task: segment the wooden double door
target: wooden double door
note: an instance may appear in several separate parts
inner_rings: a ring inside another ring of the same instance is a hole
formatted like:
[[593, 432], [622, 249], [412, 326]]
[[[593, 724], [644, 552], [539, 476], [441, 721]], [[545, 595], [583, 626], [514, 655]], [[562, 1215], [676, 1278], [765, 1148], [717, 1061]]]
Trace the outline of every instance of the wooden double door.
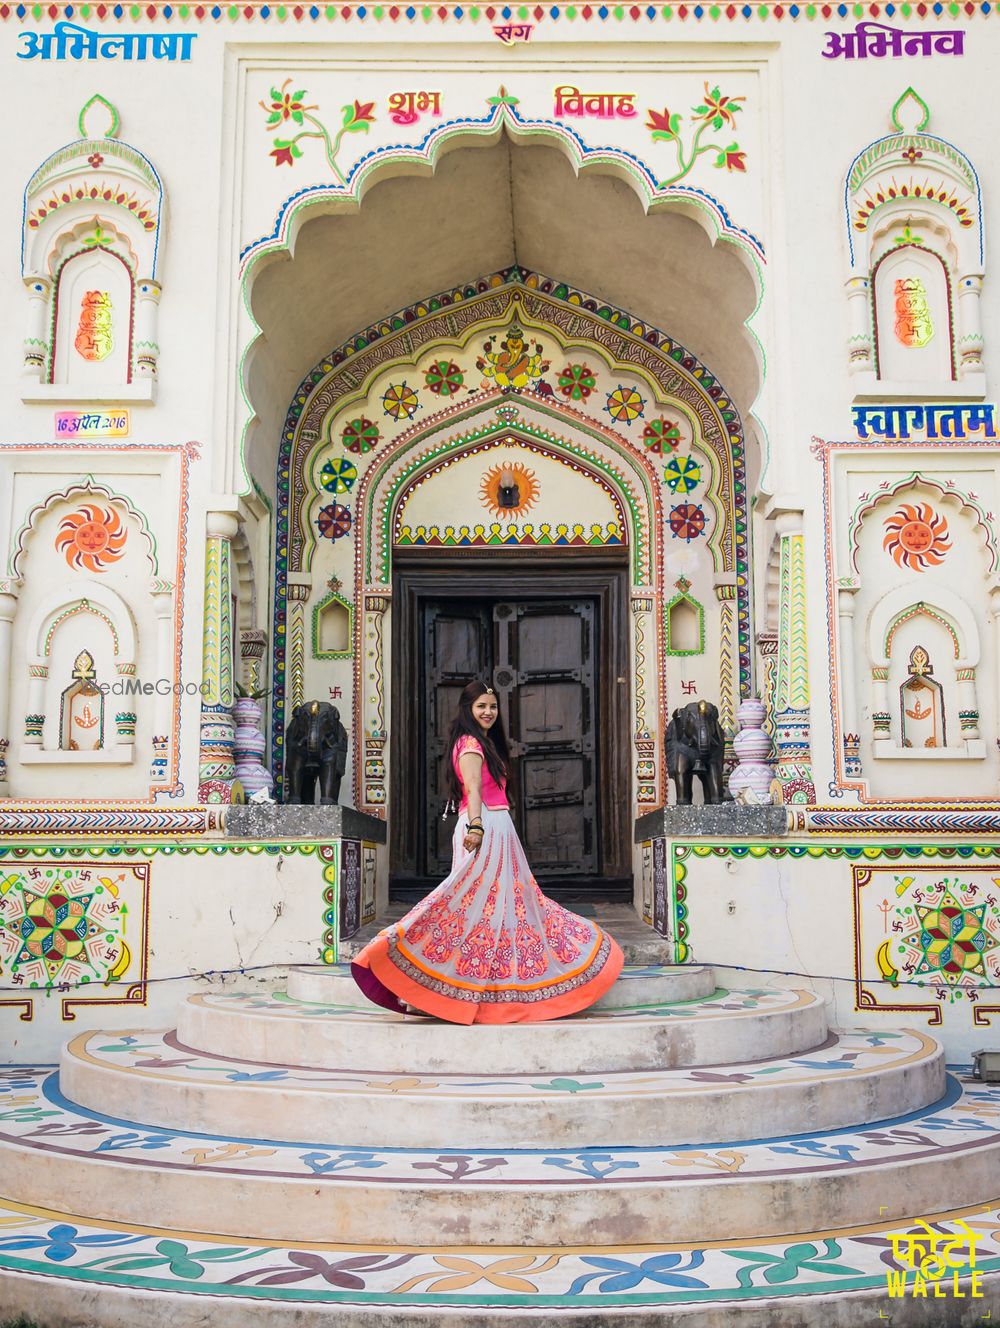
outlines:
[[[624, 574], [527, 575], [515, 568], [485, 576], [463, 568], [459, 586], [446, 577], [402, 573], [394, 605], [407, 641], [393, 651], [399, 665], [394, 689], [393, 798], [393, 882], [397, 895], [419, 895], [450, 870], [453, 818], [441, 816], [447, 794], [444, 778], [448, 736], [461, 691], [470, 679], [479, 678], [495, 688], [513, 759], [512, 815], [534, 871], [543, 888], [614, 896], [630, 887], [626, 830], [629, 795], [627, 773], [627, 712], [621, 651]], [[404, 718], [404, 697], [411, 698], [409, 719]]]

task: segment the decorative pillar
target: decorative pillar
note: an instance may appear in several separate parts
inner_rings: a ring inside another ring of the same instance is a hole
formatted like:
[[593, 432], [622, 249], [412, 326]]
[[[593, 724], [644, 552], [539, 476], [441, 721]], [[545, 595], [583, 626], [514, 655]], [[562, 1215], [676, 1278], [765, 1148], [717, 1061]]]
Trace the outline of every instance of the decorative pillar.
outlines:
[[889, 666], [874, 666], [871, 673], [873, 706], [872, 715], [872, 735], [875, 742], [891, 742], [891, 712], [889, 706], [888, 681]]
[[[156, 619], [156, 657], [159, 676], [164, 679], [172, 678], [175, 684], [180, 684], [180, 677], [174, 677], [173, 642], [173, 582], [157, 579], [150, 585]], [[152, 784], [168, 783], [172, 705], [170, 692], [162, 695], [158, 694], [154, 702], [152, 743], [153, 755], [149, 777]]]
[[729, 777], [729, 791], [735, 800], [754, 805], [766, 805], [772, 802], [771, 788], [772, 772], [769, 757], [771, 753], [771, 741], [763, 728], [767, 710], [759, 699], [747, 698], [741, 702], [737, 712], [740, 730], [733, 740], [733, 747], [739, 763]]
[[958, 369], [960, 378], [973, 374], [981, 374], [983, 370], [982, 354], [984, 345], [982, 332], [981, 295], [984, 279], [982, 275], [971, 274], [960, 277], [957, 284], [958, 296]]
[[363, 594], [362, 655], [362, 670], [364, 702], [362, 714], [364, 743], [363, 799], [366, 809], [376, 815], [383, 815], [386, 798], [385, 748], [387, 744], [384, 649], [383, 641], [384, 617], [391, 603], [391, 593], [383, 587]]
[[860, 757], [860, 730], [857, 702], [854, 619], [855, 611], [855, 598], [860, 586], [855, 578], [843, 578], [838, 585], [839, 663], [840, 718], [844, 756], [844, 773], [849, 779], [862, 776]]
[[11, 661], [14, 619], [16, 612], [19, 583], [12, 580], [0, 581], [0, 796], [5, 796], [8, 776], [6, 761], [6, 755], [9, 745], [9, 723], [11, 680]]
[[737, 704], [735, 630], [737, 588], [734, 580], [717, 579], [715, 586], [716, 597], [719, 603], [719, 720], [726, 739], [725, 746], [724, 769], [727, 778], [736, 767], [736, 756], [733, 746], [733, 740], [737, 728], [736, 713]]
[[242, 681], [246, 690], [252, 694], [262, 690], [261, 683], [264, 657], [268, 640], [267, 633], [259, 629], [248, 629], [240, 632], [240, 652], [242, 664]]
[[305, 604], [311, 589], [310, 582], [300, 583], [289, 581], [286, 588], [287, 606], [287, 648], [286, 683], [287, 693], [286, 712], [289, 722], [293, 708], [305, 701], [304, 679], [306, 646]]
[[24, 283], [28, 296], [28, 308], [27, 325], [23, 343], [23, 376], [40, 381], [44, 381], [48, 364], [49, 348], [49, 319], [51, 280], [46, 277], [26, 277]]
[[777, 664], [778, 635], [776, 631], [766, 630], [757, 634], [756, 641], [761, 661], [761, 699], [766, 709], [766, 715], [762, 726], [763, 731], [774, 741], [774, 723], [773, 714]]
[[956, 676], [959, 708], [958, 713], [960, 729], [961, 742], [980, 739], [979, 711], [976, 682], [976, 668], [967, 667], [957, 667]]
[[779, 642], [774, 704], [775, 741], [777, 753], [775, 777], [780, 785], [783, 803], [813, 804], [816, 799], [811, 767], [808, 655], [804, 555], [804, 539], [801, 513], [785, 513], [776, 520], [776, 535], [779, 541]]
[[866, 372], [874, 369], [870, 306], [869, 301], [870, 281], [867, 276], [851, 277], [846, 283], [849, 317], [848, 364], [850, 373]]
[[161, 294], [161, 286], [153, 279], [141, 279], [136, 285], [136, 318], [134, 347], [135, 371], [137, 377], [155, 377], [157, 373], [159, 347], [157, 342], [158, 326], [158, 306]]
[[48, 664], [29, 665], [28, 708], [24, 718], [24, 731], [23, 738], [26, 745], [42, 746], [45, 715], [45, 692], [49, 671]]
[[[631, 602], [634, 634], [634, 690], [633, 694], [636, 796], [639, 808], [657, 806], [657, 765], [655, 755], [655, 736], [650, 727], [647, 712], [647, 688], [655, 691], [655, 680], [662, 666], [655, 640], [654, 599], [649, 591], [638, 589], [632, 592]], [[650, 650], [651, 637], [654, 645]]]
[[231, 801], [233, 783], [235, 779], [233, 703], [233, 636], [231, 582], [232, 540], [238, 529], [238, 520], [231, 513], [209, 512], [207, 522], [202, 681], [201, 740], [199, 759], [199, 801], [216, 803]]

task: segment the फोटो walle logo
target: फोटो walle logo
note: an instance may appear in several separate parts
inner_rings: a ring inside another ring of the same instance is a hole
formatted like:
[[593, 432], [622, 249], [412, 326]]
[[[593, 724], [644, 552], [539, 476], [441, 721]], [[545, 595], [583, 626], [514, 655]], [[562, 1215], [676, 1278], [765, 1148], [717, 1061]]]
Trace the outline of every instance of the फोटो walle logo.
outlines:
[[917, 1219], [916, 1227], [924, 1229], [889, 1234], [894, 1258], [899, 1268], [885, 1273], [889, 1297], [982, 1298], [982, 1273], [976, 1269], [977, 1234], [960, 1218], [954, 1224], [956, 1231], [937, 1231], [932, 1229], [924, 1219]]

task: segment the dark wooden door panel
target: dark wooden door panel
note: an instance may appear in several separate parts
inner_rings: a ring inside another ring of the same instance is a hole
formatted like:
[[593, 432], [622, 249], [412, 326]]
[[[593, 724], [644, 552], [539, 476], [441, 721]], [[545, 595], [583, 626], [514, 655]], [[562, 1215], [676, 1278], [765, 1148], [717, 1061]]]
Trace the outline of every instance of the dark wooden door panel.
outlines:
[[448, 602], [425, 604], [422, 636], [424, 668], [422, 695], [424, 770], [423, 823], [425, 827], [426, 872], [444, 877], [450, 869], [453, 819], [441, 817], [446, 796], [444, 761], [449, 731], [463, 688], [470, 679], [488, 677], [492, 669], [492, 620], [487, 606]]
[[530, 861], [548, 875], [593, 875], [600, 870], [596, 788], [596, 694], [594, 683], [596, 602], [587, 598], [555, 603], [543, 601], [505, 602], [494, 607], [494, 619], [498, 625], [496, 678], [515, 755], [519, 758], [521, 795], [514, 816]]

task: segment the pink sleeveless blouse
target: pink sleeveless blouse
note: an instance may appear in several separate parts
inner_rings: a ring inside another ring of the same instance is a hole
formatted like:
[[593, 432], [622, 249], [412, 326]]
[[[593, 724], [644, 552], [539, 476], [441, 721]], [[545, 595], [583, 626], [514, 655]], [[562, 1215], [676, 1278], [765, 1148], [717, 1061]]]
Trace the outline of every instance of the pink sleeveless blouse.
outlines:
[[470, 735], [463, 735], [453, 747], [452, 762], [456, 775], [463, 789], [463, 797], [459, 809], [460, 813], [466, 810], [468, 803], [468, 797], [459, 765], [459, 759], [465, 752], [474, 752], [484, 757], [482, 766], [481, 789], [483, 805], [492, 810], [509, 809], [506, 793], [506, 779], [499, 786], [490, 772], [486, 763], [482, 745], [478, 740]]

